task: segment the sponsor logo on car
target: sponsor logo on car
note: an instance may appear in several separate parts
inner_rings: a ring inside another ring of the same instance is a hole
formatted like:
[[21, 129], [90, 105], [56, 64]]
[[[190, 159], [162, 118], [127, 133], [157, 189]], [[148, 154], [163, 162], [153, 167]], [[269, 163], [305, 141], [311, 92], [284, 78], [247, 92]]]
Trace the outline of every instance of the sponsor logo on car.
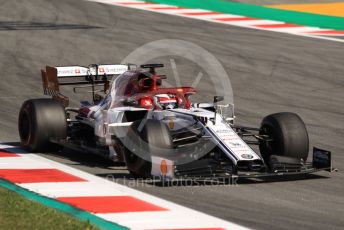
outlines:
[[241, 143], [237, 142], [229, 142], [229, 144], [233, 147], [242, 147], [243, 145]]
[[172, 120], [170, 120], [168, 124], [168, 125], [170, 129], [174, 129], [174, 121]]
[[162, 160], [160, 164], [160, 171], [162, 176], [166, 176], [168, 171], [168, 168], [166, 160]]
[[231, 133], [231, 130], [217, 130], [216, 132], [220, 134], [223, 133]]
[[241, 157], [245, 159], [251, 159], [254, 157], [250, 154], [242, 154]]

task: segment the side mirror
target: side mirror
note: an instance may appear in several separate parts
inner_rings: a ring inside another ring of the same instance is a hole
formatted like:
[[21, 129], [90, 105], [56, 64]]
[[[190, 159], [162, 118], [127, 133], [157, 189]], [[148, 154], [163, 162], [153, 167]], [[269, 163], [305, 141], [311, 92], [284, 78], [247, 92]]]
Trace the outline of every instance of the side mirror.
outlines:
[[214, 103], [213, 101], [214, 105], [214, 119], [213, 121], [214, 125], [216, 124], [216, 120], [217, 108], [217, 102], [223, 101], [224, 99], [224, 97], [222, 96], [214, 96]]
[[214, 103], [216, 103], [224, 100], [224, 97], [222, 96], [214, 96]]

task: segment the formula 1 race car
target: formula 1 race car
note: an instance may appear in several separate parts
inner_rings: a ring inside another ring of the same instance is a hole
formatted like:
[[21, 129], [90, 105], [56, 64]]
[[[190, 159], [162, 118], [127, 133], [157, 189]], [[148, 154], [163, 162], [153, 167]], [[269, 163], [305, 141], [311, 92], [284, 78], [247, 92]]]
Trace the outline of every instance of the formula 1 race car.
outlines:
[[[308, 134], [304, 123], [298, 115], [287, 112], [272, 114], [265, 117], [259, 128], [244, 127], [234, 123], [234, 105], [221, 103], [223, 97], [216, 95], [211, 103], [190, 103], [190, 97], [197, 92], [191, 87], [163, 88], [162, 81], [167, 77], [156, 73], [156, 69], [164, 66], [160, 64], [145, 64], [138, 68], [134, 65], [94, 65], [86, 67], [77, 66], [55, 67], [48, 67], [41, 71], [44, 93], [52, 98], [31, 99], [24, 102], [20, 110], [18, 125], [22, 147], [34, 152], [42, 152], [55, 151], [62, 147], [98, 154], [114, 161], [124, 161], [131, 174], [137, 178], [157, 177], [166, 178], [187, 178], [262, 177], [313, 173], [320, 170], [331, 170], [331, 152], [315, 148], [313, 150], [313, 158], [311, 163], [307, 162], [309, 147]], [[60, 86], [74, 86], [74, 92], [80, 87], [91, 87], [93, 102], [83, 101], [78, 108], [69, 107], [69, 98], [60, 93]], [[249, 145], [259, 145], [260, 154], [256, 153]], [[102, 95], [95, 89], [101, 87]]]

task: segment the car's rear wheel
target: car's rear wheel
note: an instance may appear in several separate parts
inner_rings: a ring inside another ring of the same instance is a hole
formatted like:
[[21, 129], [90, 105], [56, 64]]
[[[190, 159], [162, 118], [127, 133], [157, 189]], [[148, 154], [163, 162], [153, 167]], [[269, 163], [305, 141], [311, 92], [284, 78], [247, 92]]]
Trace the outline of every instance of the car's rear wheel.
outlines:
[[152, 169], [151, 157], [152, 155], [156, 156], [168, 154], [172, 149], [172, 139], [168, 127], [163, 123], [159, 121], [155, 120], [144, 120], [134, 122], [129, 129], [126, 139], [123, 144], [125, 148], [124, 154], [124, 158], [128, 169], [131, 174], [136, 178], [146, 178], [151, 176], [151, 167]]
[[269, 161], [271, 155], [275, 155], [299, 159], [306, 161], [308, 156], [309, 146], [309, 140], [308, 135], [305, 124], [302, 120], [297, 114], [286, 112], [282, 112], [269, 115], [264, 118], [261, 124], [260, 134], [269, 136], [273, 141], [261, 141], [259, 146], [261, 154], [265, 161]]
[[55, 151], [58, 146], [50, 142], [51, 138], [66, 138], [67, 134], [67, 124], [65, 111], [62, 105], [56, 101], [51, 99], [43, 99], [33, 99], [25, 101], [22, 106], [20, 110], [18, 121], [18, 126], [21, 143], [21, 146], [30, 151], [36, 152], [40, 151], [44, 152], [51, 151]]

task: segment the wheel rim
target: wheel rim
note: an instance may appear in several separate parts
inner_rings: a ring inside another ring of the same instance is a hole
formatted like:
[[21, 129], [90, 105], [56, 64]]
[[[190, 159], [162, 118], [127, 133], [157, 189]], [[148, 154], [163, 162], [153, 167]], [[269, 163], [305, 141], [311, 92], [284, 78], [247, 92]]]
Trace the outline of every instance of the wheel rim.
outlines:
[[[262, 127], [261, 130], [260, 134], [269, 136], [270, 138], [273, 135], [272, 130], [272, 128], [266, 125]], [[271, 153], [273, 151], [273, 147], [272, 145], [273, 143], [266, 141], [265, 141], [260, 144], [264, 146], [262, 146], [266, 152]]]

